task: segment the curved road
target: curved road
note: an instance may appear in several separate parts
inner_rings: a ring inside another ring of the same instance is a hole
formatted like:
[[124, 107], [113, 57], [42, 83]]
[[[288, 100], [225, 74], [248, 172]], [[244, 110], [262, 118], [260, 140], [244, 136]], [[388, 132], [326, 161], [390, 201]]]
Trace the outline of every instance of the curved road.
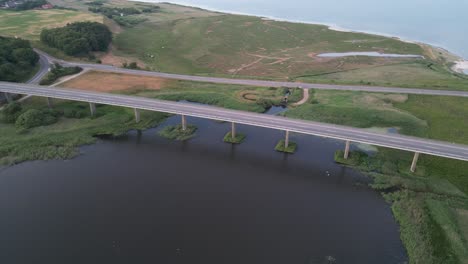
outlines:
[[40, 67], [38, 71], [27, 83], [34, 84], [39, 84], [39, 83], [44, 76], [48, 73], [50, 66], [50, 62], [48, 57], [44, 56], [42, 52], [41, 53], [37, 52], [38, 53], [40, 58], [39, 61], [39, 65]]
[[269, 87], [283, 87], [309, 89], [333, 90], [352, 91], [362, 91], [371, 92], [392, 93], [411, 94], [430, 95], [468, 97], [468, 91], [457, 91], [430, 89], [405, 88], [393, 87], [371, 86], [334, 85], [291, 82], [265, 81], [263, 80], [237, 79], [196, 76], [145, 71], [141, 70], [135, 70], [120, 68], [108, 65], [71, 62], [69, 62], [55, 58], [37, 49], [35, 51], [42, 57], [50, 63], [53, 62], [57, 62], [65, 66], [78, 66], [86, 69], [104, 71], [154, 77], [192, 81], [216, 83]]
[[0, 92], [14, 93], [94, 103], [118, 106], [183, 115], [205, 118], [274, 129], [282, 130], [318, 136], [374, 145], [443, 157], [468, 161], [468, 146], [406, 136], [396, 134], [392, 135], [370, 132], [366, 130], [348, 127], [308, 121], [292, 119], [279, 116], [269, 116], [262, 114], [232, 110], [217, 107], [159, 100], [139, 97], [91, 92], [77, 90], [49, 88], [36, 85], [0, 82]]

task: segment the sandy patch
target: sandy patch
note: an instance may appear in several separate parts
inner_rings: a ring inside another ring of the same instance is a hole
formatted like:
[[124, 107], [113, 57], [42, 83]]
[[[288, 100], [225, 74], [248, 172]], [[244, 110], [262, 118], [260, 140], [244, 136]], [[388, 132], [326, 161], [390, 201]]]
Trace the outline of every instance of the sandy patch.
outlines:
[[126, 90], [139, 89], [160, 90], [168, 80], [161, 78], [141, 76], [114, 73], [90, 71], [61, 85], [63, 87], [85, 90], [103, 92], [121, 91]]
[[110, 65], [118, 67], [121, 67], [126, 61], [126, 63], [137, 62], [138, 66], [141, 68], [145, 68], [146, 64], [140, 60], [132, 58], [121, 57], [114, 54], [114, 48], [111, 43], [111, 45], [107, 53], [96, 53], [97, 57], [101, 60], [102, 64]]

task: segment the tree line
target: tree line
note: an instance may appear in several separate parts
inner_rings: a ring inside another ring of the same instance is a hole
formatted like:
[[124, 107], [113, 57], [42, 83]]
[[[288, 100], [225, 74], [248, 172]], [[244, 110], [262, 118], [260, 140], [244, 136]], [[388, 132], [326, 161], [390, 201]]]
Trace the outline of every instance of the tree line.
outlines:
[[40, 37], [41, 41], [49, 46], [62, 50], [68, 55], [75, 56], [83, 56], [88, 54], [93, 51], [106, 51], [112, 40], [112, 33], [105, 25], [95, 22], [77, 22], [64, 26], [66, 27], [51, 29], [44, 29], [41, 33]]
[[35, 68], [35, 66], [39, 60], [39, 56], [35, 53], [31, 46], [29, 41], [15, 38], [0, 37], [0, 81], [20, 82], [24, 80], [31, 75]]
[[39, 7], [40, 7], [43, 5], [47, 4], [49, 3], [45, 0], [28, 0], [30, 1], [26, 1], [21, 4], [18, 5], [14, 8], [17, 10], [28, 10], [33, 9]]

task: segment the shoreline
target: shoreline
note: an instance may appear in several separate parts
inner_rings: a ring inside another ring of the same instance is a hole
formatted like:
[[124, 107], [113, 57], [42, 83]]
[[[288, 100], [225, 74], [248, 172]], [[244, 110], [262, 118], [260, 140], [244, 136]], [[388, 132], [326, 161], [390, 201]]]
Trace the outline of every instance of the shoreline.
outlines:
[[[340, 32], [357, 33], [361, 33], [391, 38], [396, 39], [403, 42], [421, 45], [424, 46], [429, 46], [436, 49], [441, 49], [449, 53], [458, 59], [451, 61], [456, 64], [459, 62], [464, 62], [468, 63], [468, 58], [466, 59], [462, 56], [451, 51], [447, 48], [439, 44], [432, 43], [413, 40], [408, 39], [401, 36], [389, 34], [381, 32], [370, 31], [349, 29], [338, 25], [333, 23], [322, 22], [312, 21], [307, 21], [290, 19], [280, 18], [272, 16], [268, 16], [249, 13], [239, 12], [205, 6], [201, 5], [197, 6], [179, 1], [173, 1], [143, 0], [126, 0], [132, 2], [138, 2], [156, 4], [169, 4], [181, 6], [191, 8], [195, 8], [213, 12], [235, 15], [240, 15], [258, 17], [267, 20], [282, 22], [286, 22], [303, 24], [312, 25], [327, 26], [331, 30]], [[468, 68], [465, 68], [466, 74], [468, 74]], [[455, 72], [464, 73], [463, 70]], [[451, 69], [455, 71], [455, 68]]]

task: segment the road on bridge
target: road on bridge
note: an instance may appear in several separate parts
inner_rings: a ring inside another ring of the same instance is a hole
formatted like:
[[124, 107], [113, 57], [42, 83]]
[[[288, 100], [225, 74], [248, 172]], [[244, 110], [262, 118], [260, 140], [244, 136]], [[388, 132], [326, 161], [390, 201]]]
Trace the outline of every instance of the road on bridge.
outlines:
[[368, 144], [449, 158], [468, 161], [468, 146], [395, 134], [382, 134], [361, 129], [315, 122], [287, 118], [279, 116], [270, 116], [262, 114], [232, 110], [217, 107], [159, 100], [139, 97], [91, 92], [67, 89], [48, 88], [36, 85], [0, 82], [0, 92], [12, 93], [54, 98], [102, 104], [169, 113], [211, 119], [293, 132]]

